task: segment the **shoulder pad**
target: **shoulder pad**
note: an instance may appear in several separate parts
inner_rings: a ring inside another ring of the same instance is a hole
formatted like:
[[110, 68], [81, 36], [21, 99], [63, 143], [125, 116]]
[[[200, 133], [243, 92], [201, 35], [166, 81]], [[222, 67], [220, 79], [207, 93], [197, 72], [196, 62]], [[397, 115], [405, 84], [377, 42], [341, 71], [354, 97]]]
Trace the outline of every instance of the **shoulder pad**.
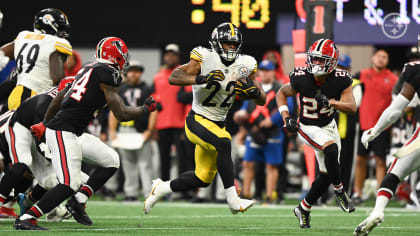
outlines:
[[57, 51], [66, 55], [72, 56], [72, 47], [70, 43], [65, 39], [57, 37], [55, 37], [56, 39], [54, 46]]

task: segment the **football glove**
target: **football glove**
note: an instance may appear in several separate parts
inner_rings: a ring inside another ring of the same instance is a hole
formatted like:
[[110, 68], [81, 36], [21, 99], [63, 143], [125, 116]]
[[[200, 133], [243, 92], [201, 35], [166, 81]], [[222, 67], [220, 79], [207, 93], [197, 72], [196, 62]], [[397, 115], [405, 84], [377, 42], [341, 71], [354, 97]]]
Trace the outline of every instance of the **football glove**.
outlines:
[[148, 97], [145, 99], [144, 106], [146, 106], [149, 112], [152, 112], [156, 110], [157, 104], [152, 96]]
[[364, 131], [361, 138], [361, 141], [364, 147], [367, 149], [368, 147], [369, 142], [370, 142], [376, 138], [379, 134], [377, 134], [373, 133], [373, 128], [370, 129], [365, 131]]
[[329, 107], [330, 104], [329, 103], [328, 99], [325, 95], [321, 94], [319, 94], [319, 93], [315, 95], [315, 99], [318, 103], [319, 104], [323, 107]]
[[285, 119], [285, 125], [284, 125], [286, 129], [289, 133], [294, 133], [298, 132], [299, 128], [299, 127], [296, 120], [292, 118], [288, 117], [286, 118]]
[[251, 99], [254, 99], [260, 96], [260, 92], [259, 88], [257, 88], [252, 80], [248, 78], [245, 78], [245, 81], [244, 79], [240, 79], [236, 81], [234, 88], [235, 93], [240, 96], [244, 96]]
[[33, 125], [30, 127], [32, 135], [38, 139], [38, 141], [40, 141], [44, 134], [46, 129], [46, 127], [43, 122], [40, 122], [40, 123]]
[[210, 74], [204, 75], [197, 75], [196, 78], [196, 84], [203, 84], [208, 83], [212, 81], [220, 81], [224, 80], [225, 77], [222, 71], [220, 70], [214, 70], [209, 73]]

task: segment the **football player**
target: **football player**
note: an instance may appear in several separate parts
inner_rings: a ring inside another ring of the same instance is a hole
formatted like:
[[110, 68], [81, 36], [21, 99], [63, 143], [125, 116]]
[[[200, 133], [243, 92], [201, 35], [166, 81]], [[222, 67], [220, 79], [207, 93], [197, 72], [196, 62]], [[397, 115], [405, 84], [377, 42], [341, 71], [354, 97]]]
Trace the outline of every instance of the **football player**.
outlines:
[[72, 54], [72, 48], [70, 44], [67, 40], [69, 36], [70, 25], [65, 13], [58, 9], [48, 8], [40, 11], [34, 18], [34, 31], [23, 31], [19, 33], [14, 41], [5, 45], [0, 48], [0, 56], [4, 55], [11, 59], [16, 60], [17, 66], [16, 70], [17, 74], [17, 85], [10, 94], [8, 101], [8, 106], [9, 110], [16, 109], [27, 98], [39, 93], [45, 92], [53, 86], [57, 86], [59, 82], [64, 76], [64, 64], [67, 56]]
[[[397, 157], [402, 159], [395, 159], [389, 168], [378, 190], [375, 206], [369, 216], [356, 227], [353, 234], [358, 236], [367, 235], [378, 225], [384, 221], [384, 211], [389, 201], [393, 196], [399, 183], [403, 180], [410, 174], [420, 168], [420, 162], [419, 157], [420, 153], [419, 138], [420, 127], [418, 127], [414, 133], [397, 153]], [[398, 120], [402, 115], [404, 110], [410, 102], [416, 93], [420, 96], [420, 60], [405, 63], [400, 79], [403, 83], [402, 89], [382, 114], [374, 127], [364, 132], [361, 138], [362, 144], [367, 148], [369, 142], [375, 139], [379, 134]], [[420, 34], [419, 36], [419, 48], [420, 46]]]
[[[66, 206], [78, 223], [89, 225], [93, 224], [85, 211], [85, 205], [89, 197], [97, 190], [115, 173], [119, 166], [119, 158], [115, 151], [106, 155], [98, 155], [98, 152], [111, 152], [107, 146], [97, 138], [82, 135], [84, 130], [101, 108], [108, 105], [116, 118], [121, 121], [127, 121], [132, 120], [139, 116], [145, 115], [155, 110], [156, 104], [152, 97], [146, 99], [143, 106], [135, 107], [128, 107], [124, 105], [118, 89], [121, 79], [120, 73], [128, 67], [128, 49], [126, 45], [119, 37], [106, 37], [99, 42], [96, 49], [96, 61], [85, 66], [78, 73], [71, 87], [62, 91], [52, 101], [42, 122], [30, 128], [39, 138], [45, 133], [46, 142], [51, 152], [52, 164], [58, 179], [59, 184], [45, 194], [37, 204], [33, 206], [30, 210], [15, 221], [15, 229], [26, 230], [46, 230], [46, 228], [37, 225], [36, 219], [55, 208], [67, 198], [71, 197]], [[81, 187], [81, 167], [82, 155], [98, 166], [90, 176], [86, 184]]]
[[[277, 94], [277, 103], [287, 131], [291, 133], [297, 133], [304, 143], [312, 147], [315, 151], [320, 173], [312, 184], [311, 188], [306, 196], [298, 206], [294, 209], [294, 213], [298, 219], [301, 228], [310, 228], [310, 213], [311, 207], [316, 201], [328, 188], [332, 182], [335, 192], [336, 200], [343, 211], [350, 212], [356, 210], [343, 189], [341, 180], [339, 163], [340, 143], [340, 137], [333, 116], [336, 110], [347, 113], [354, 113], [357, 109], [352, 91], [352, 80], [349, 74], [343, 70], [336, 69], [339, 52], [335, 44], [330, 39], [320, 39], [312, 44], [307, 53], [306, 67], [297, 67], [289, 74], [290, 82], [282, 87]], [[290, 117], [287, 105], [287, 97], [296, 95], [299, 92], [300, 110], [300, 114], [297, 122], [295, 118]]]
[[15, 189], [15, 195], [25, 191], [32, 182], [34, 175], [40, 185], [45, 189], [49, 189], [55, 186], [56, 179], [54, 171], [49, 163], [37, 150], [30, 128], [33, 125], [42, 121], [49, 104], [53, 98], [57, 95], [58, 91], [64, 88], [64, 84], [71, 82], [71, 79], [64, 79], [60, 84], [59, 88], [55, 87], [44, 93], [42, 93], [27, 100], [15, 111], [10, 111], [4, 114], [12, 113], [10, 118], [5, 125], [5, 138], [7, 142], [8, 150], [12, 165], [0, 181], [0, 206], [4, 203], [12, 190]]
[[185, 172], [175, 179], [170, 181], [154, 180], [152, 186], [152, 191], [144, 203], [144, 210], [146, 214], [150, 212], [155, 203], [161, 198], [169, 193], [189, 190], [209, 186], [218, 171], [220, 175], [226, 192], [228, 205], [233, 214], [245, 211], [253, 205], [254, 201], [239, 198], [234, 185], [234, 168], [231, 156], [231, 135], [226, 131], [225, 122], [226, 116], [235, 98], [235, 94], [240, 94], [244, 97], [255, 100], [256, 104], [265, 105], [266, 96], [259, 83], [255, 81], [256, 61], [253, 57], [239, 53], [242, 45], [242, 35], [237, 27], [230, 23], [222, 23], [212, 31], [210, 43], [212, 49], [201, 47], [194, 48], [190, 54], [190, 61], [174, 70], [169, 79], [170, 84], [181, 86], [193, 85], [193, 100], [192, 109], [186, 119], [185, 130], [188, 139], [195, 144], [195, 171]]

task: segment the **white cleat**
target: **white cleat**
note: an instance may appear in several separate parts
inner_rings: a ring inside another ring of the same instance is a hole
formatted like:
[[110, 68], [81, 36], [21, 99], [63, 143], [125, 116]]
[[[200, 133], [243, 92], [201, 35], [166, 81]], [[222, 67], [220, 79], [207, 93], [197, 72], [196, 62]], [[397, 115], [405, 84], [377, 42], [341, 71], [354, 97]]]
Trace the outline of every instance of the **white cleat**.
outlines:
[[151, 213], [150, 212], [157, 201], [161, 199], [165, 194], [159, 192], [159, 187], [163, 181], [159, 178], [152, 181], [152, 189], [149, 196], [145, 199], [144, 204], [144, 210], [145, 214]]
[[253, 200], [242, 199], [238, 197], [231, 200], [228, 199], [227, 201], [232, 214], [238, 214], [236, 213], [241, 212], [243, 213], [248, 209], [252, 207], [255, 203]]
[[365, 236], [369, 234], [375, 227], [381, 224], [384, 220], [384, 214], [385, 213], [377, 211], [379, 212], [373, 212], [362, 222], [358, 225], [354, 231], [353, 235], [356, 236]]

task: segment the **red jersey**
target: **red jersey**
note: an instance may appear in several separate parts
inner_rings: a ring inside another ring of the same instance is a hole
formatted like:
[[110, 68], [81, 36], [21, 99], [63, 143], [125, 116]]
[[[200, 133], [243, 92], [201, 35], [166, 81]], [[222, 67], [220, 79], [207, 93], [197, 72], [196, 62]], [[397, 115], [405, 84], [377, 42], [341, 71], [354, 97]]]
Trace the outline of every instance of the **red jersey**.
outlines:
[[364, 91], [362, 101], [360, 105], [359, 112], [360, 128], [363, 130], [367, 130], [373, 127], [376, 123], [383, 112], [390, 104], [392, 100], [392, 92], [394, 85], [397, 81], [398, 77], [388, 69], [385, 69], [379, 72], [372, 68], [361, 70], [360, 75], [360, 81], [364, 86]]
[[163, 69], [157, 73], [154, 77], [154, 92], [162, 106], [162, 110], [158, 114], [156, 126], [158, 130], [170, 128], [184, 128], [185, 118], [184, 113], [185, 105], [177, 101], [177, 95], [180, 88], [179, 86], [170, 85], [168, 79], [174, 68], [171, 69]]

